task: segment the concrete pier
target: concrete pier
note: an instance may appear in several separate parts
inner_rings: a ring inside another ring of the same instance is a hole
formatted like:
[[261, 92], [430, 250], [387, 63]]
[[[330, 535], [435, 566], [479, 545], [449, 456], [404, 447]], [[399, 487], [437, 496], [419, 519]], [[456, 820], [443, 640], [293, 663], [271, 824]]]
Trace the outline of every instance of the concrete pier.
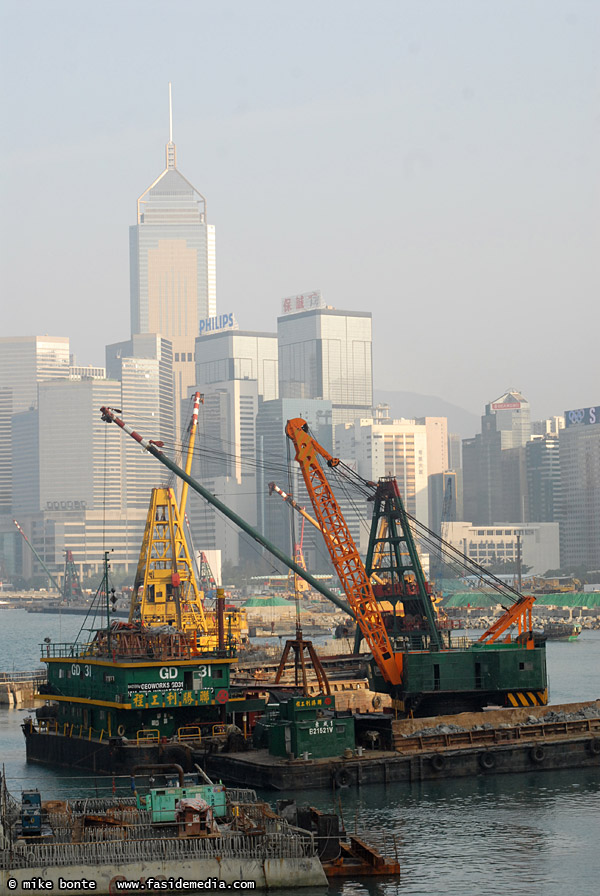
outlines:
[[46, 674], [45, 670], [30, 672], [0, 672], [0, 705], [19, 706], [32, 703], [34, 695], [38, 690], [40, 684], [46, 681]]

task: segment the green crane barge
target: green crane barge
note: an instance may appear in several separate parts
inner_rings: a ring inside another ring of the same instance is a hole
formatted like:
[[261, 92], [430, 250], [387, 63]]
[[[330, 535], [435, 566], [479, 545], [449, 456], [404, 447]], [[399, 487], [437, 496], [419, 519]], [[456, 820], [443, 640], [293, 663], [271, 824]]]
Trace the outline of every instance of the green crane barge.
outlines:
[[[373, 657], [370, 676], [373, 689], [391, 694], [397, 714], [426, 716], [441, 713], [479, 710], [488, 705], [513, 706], [546, 705], [548, 701], [545, 645], [535, 643], [531, 629], [531, 608], [535, 598], [516, 594], [498, 621], [473, 644], [453, 643], [452, 632], [440, 630], [429, 585], [426, 581], [396, 481], [388, 478], [372, 483], [374, 508], [366, 569], [362, 562], [318, 457], [332, 468], [340, 464], [310, 436], [306, 423], [300, 419], [289, 421], [285, 431], [296, 447], [296, 455], [330, 554], [348, 600], [347, 604], [227, 506], [161, 451], [162, 443], [145, 439], [105, 406], [101, 410], [103, 421], [117, 424], [153, 456], [318, 592], [355, 618]], [[380, 602], [391, 601], [393, 613], [381, 613]], [[371, 585], [371, 574], [376, 571], [376, 583]], [[516, 638], [509, 632], [516, 626]]]

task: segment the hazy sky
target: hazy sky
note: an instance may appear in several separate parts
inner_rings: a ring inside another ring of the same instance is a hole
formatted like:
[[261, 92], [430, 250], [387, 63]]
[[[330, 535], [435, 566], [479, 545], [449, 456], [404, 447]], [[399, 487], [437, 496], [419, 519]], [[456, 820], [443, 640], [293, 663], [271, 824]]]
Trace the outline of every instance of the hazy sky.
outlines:
[[79, 363], [104, 364], [104, 344], [129, 337], [128, 227], [136, 221], [136, 199], [164, 168], [164, 146], [168, 139], [168, 81], [173, 83], [174, 132], [179, 170], [207, 197], [208, 220], [217, 226], [217, 311], [234, 311], [242, 328], [274, 331], [282, 297], [319, 287], [335, 308], [373, 311], [375, 387], [438, 395], [475, 413], [511, 386], [531, 400], [533, 418], [600, 403], [599, 314], [600, 3], [544, 0], [419, 0], [227, 1], [2, 0], [1, 43], [3, 98], [1, 193], [2, 296], [0, 335], [68, 335]]

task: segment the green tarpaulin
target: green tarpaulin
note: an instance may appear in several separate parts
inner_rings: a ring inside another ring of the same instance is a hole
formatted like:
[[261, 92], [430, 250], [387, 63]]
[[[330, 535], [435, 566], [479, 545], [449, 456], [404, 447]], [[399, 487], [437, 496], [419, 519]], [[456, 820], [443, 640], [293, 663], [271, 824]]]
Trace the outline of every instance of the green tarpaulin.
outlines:
[[496, 606], [501, 601], [501, 596], [496, 593], [487, 594], [475, 591], [465, 592], [456, 593], [449, 597], [444, 599], [443, 604], [444, 608], [455, 607], [460, 607], [487, 608]]
[[294, 606], [294, 603], [278, 596], [271, 596], [267, 597], [253, 597], [246, 601], [243, 605], [245, 608], [250, 607], [268, 607], [285, 606], [290, 607]]
[[[600, 606], [600, 592], [585, 593], [581, 592], [572, 592], [559, 594], [540, 594], [536, 596], [536, 606], [582, 607], [591, 608]], [[493, 607], [500, 603], [505, 604], [506, 599], [496, 593], [485, 593], [473, 591], [456, 593], [444, 600], [443, 604], [444, 608], [453, 607], [459, 607], [486, 608]]]

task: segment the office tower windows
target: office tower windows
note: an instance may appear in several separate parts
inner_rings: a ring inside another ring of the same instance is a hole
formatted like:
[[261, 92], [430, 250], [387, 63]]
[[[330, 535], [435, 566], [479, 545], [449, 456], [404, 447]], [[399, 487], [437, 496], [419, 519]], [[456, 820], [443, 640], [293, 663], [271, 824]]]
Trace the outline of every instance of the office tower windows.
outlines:
[[559, 448], [562, 492], [561, 546], [561, 567], [565, 570], [585, 568], [586, 570], [597, 569], [600, 555], [600, 406], [591, 408], [577, 409], [565, 413], [566, 427], [559, 432]]
[[0, 509], [0, 513], [11, 513], [12, 497], [11, 421], [12, 415], [38, 406], [38, 384], [43, 381], [60, 378], [69, 378], [69, 341], [68, 337], [25, 336], [0, 338], [0, 437]]
[[279, 395], [283, 398], [300, 398], [330, 400], [332, 404], [333, 425], [353, 421], [360, 417], [371, 416], [373, 403], [372, 370], [372, 333], [370, 312], [355, 312], [339, 311], [332, 308], [319, 308], [297, 313], [285, 314], [278, 318], [279, 366]]
[[463, 441], [463, 470], [464, 512], [466, 519], [478, 524], [490, 524], [511, 521], [525, 521], [528, 516], [528, 502], [525, 459], [525, 446], [531, 435], [530, 404], [517, 390], [510, 390], [487, 406], [483, 417], [481, 433], [472, 438]]
[[148, 333], [160, 334], [172, 342], [174, 355], [175, 424], [178, 431], [180, 402], [194, 382], [194, 341], [200, 330], [200, 322], [216, 314], [216, 256], [215, 227], [207, 222], [206, 199], [176, 168], [176, 150], [171, 131], [166, 150], [166, 168], [137, 201], [137, 223], [130, 228], [130, 270], [131, 334]]

